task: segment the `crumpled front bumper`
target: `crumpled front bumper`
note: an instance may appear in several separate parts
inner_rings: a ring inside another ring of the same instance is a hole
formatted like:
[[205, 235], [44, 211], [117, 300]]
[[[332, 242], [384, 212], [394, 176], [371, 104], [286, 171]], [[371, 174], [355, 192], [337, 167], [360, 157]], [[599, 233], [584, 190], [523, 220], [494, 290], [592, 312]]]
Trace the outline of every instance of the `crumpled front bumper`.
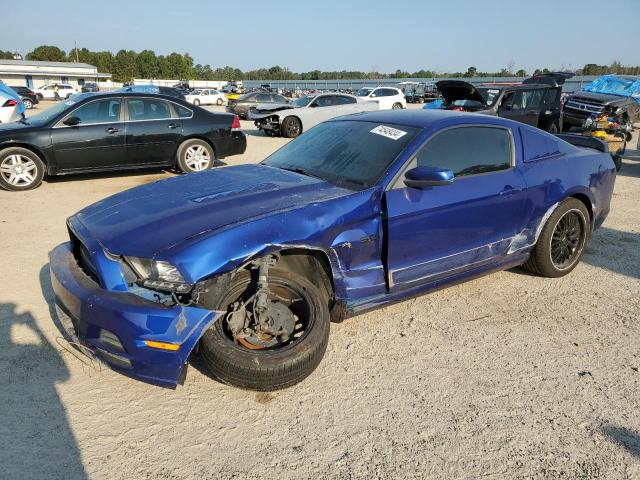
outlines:
[[[57, 306], [62, 312], [70, 317], [78, 339], [114, 369], [132, 377], [163, 386], [174, 388], [181, 381], [189, 355], [206, 329], [221, 316], [222, 312], [187, 306], [165, 306], [125, 291], [114, 291], [103, 288], [82, 270], [73, 255], [71, 243], [64, 243], [50, 253], [50, 273]], [[178, 350], [172, 351], [149, 347], [144, 340], [176, 345]], [[120, 341], [121, 349], [113, 339], [113, 334]]]

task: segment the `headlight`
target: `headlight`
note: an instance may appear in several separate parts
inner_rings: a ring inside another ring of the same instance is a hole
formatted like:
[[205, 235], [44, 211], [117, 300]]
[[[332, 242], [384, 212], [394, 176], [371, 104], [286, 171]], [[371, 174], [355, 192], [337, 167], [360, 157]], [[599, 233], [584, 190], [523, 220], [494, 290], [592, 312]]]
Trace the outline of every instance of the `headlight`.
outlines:
[[174, 291], [180, 293], [188, 293], [191, 289], [191, 285], [187, 284], [182, 276], [176, 267], [165, 261], [160, 261], [136, 257], [123, 257], [138, 277], [143, 286], [153, 289], [165, 291]]

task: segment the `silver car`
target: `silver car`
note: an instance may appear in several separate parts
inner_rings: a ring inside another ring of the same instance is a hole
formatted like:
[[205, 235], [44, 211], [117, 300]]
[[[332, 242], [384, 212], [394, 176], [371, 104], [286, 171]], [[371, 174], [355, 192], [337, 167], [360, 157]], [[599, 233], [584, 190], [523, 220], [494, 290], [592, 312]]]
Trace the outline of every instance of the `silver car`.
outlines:
[[305, 131], [322, 122], [339, 116], [366, 111], [374, 111], [379, 109], [377, 102], [363, 101], [352, 95], [333, 93], [323, 93], [312, 95], [306, 95], [291, 103], [271, 104], [258, 104], [254, 110], [249, 111], [249, 119], [254, 120], [255, 124], [259, 130], [263, 130], [269, 136], [282, 136], [288, 138], [295, 138]]

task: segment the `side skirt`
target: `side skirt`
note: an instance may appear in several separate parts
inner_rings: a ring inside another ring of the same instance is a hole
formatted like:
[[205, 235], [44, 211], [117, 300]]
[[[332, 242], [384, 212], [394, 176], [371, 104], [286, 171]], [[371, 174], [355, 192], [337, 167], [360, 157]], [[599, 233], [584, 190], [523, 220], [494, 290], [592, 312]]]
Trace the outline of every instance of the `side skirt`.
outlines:
[[350, 317], [412, 298], [434, 291], [475, 279], [494, 272], [510, 269], [522, 265], [527, 259], [530, 253], [526, 252], [510, 256], [501, 262], [481, 267], [477, 269], [457, 274], [434, 282], [418, 285], [405, 289], [388, 293], [360, 299], [347, 303], [346, 312], [346, 318]]

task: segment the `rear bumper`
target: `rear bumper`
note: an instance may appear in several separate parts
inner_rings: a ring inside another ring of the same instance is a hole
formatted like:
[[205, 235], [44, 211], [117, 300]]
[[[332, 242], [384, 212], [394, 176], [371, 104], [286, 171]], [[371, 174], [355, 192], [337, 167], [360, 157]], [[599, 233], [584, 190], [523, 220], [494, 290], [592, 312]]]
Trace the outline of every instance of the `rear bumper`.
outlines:
[[240, 131], [230, 133], [232, 134], [215, 140], [216, 154], [217, 158], [221, 159], [229, 156], [243, 154], [246, 150], [247, 144], [246, 135]]
[[[221, 312], [186, 306], [166, 306], [147, 300], [129, 292], [107, 290], [101, 287], [79, 267], [73, 255], [70, 242], [54, 248], [50, 255], [50, 274], [57, 307], [71, 319], [74, 332], [78, 339], [112, 368], [132, 377], [162, 386], [174, 388], [181, 381], [190, 354], [205, 330], [221, 316]], [[172, 344], [180, 346], [174, 351], [163, 350], [147, 346], [145, 340]], [[114, 334], [118, 341], [113, 341]]]

